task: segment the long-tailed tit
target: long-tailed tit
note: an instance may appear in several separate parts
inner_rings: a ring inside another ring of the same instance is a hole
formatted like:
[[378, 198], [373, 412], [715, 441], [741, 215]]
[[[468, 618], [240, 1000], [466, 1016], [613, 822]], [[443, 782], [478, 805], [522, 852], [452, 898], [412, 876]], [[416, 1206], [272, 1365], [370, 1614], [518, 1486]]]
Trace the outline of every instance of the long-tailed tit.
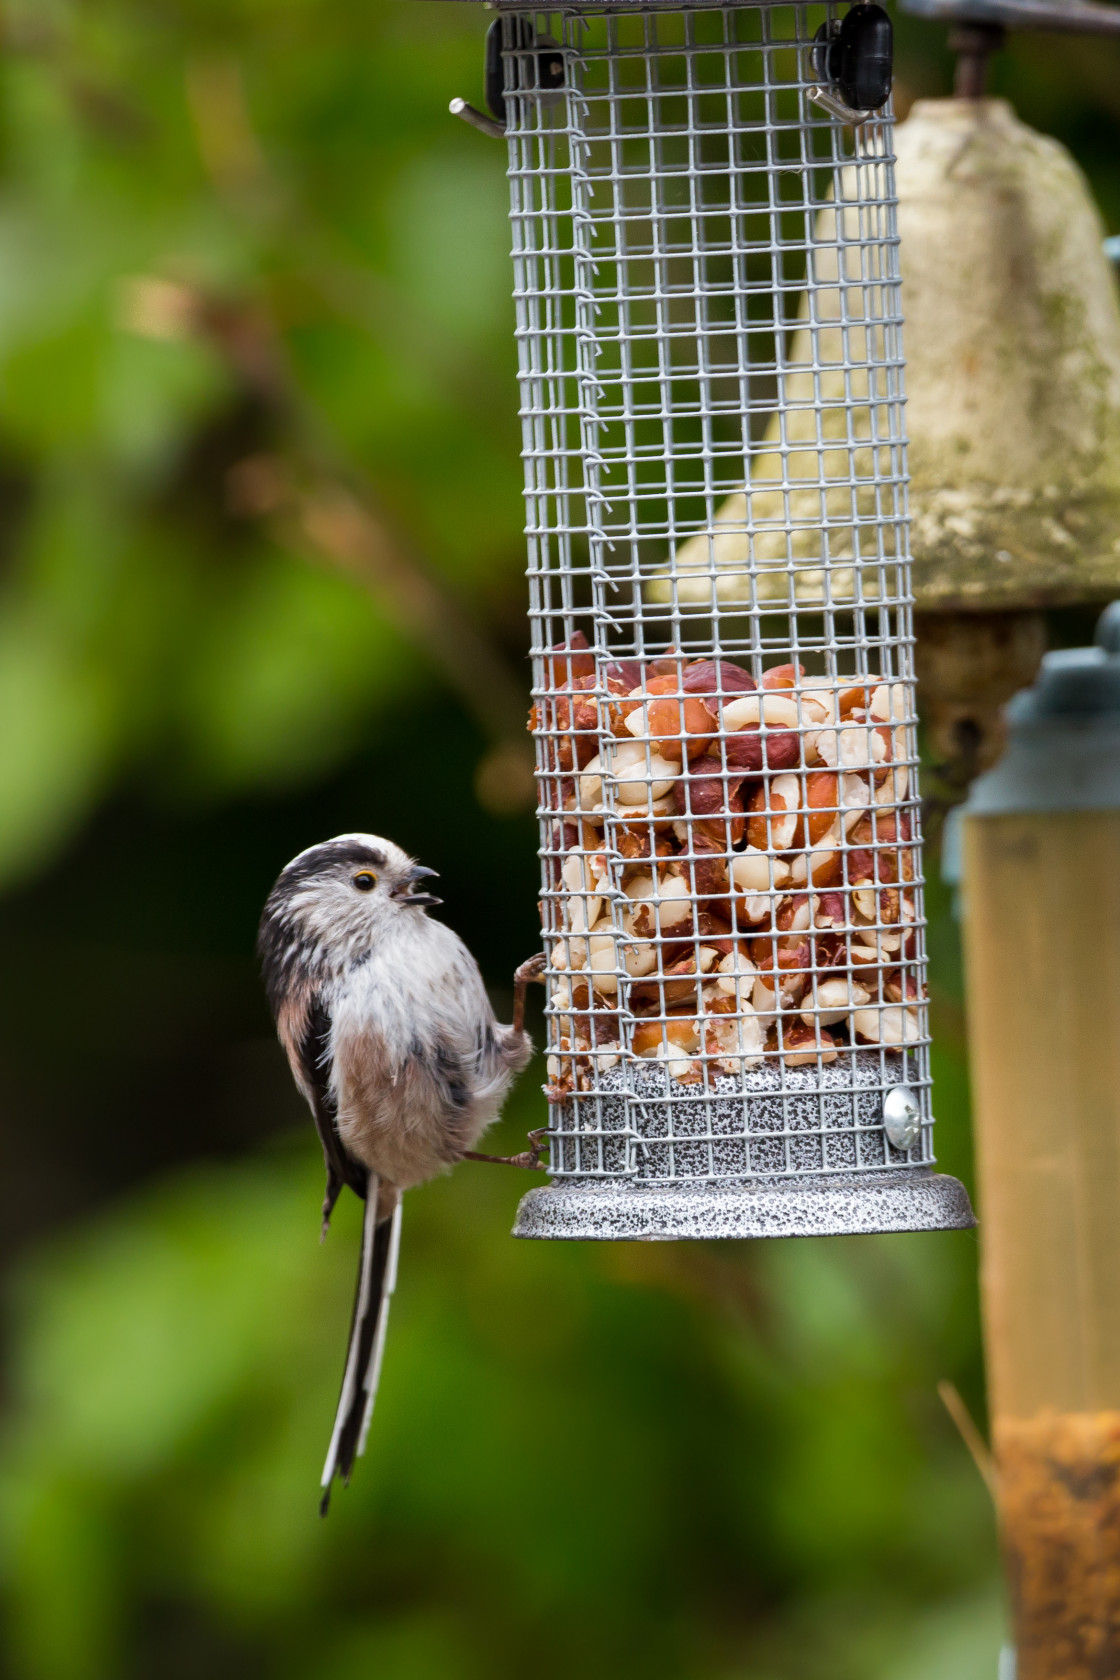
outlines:
[[[323, 1233], [344, 1184], [365, 1200], [360, 1268], [341, 1393], [322, 1478], [321, 1510], [325, 1513], [336, 1473], [346, 1482], [364, 1446], [376, 1392], [399, 1240], [401, 1194], [464, 1158], [498, 1113], [513, 1076], [525, 1067], [533, 1050], [523, 1025], [525, 983], [539, 974], [541, 958], [518, 969], [513, 1025], [497, 1023], [473, 957], [453, 930], [427, 917], [427, 908], [442, 902], [423, 889], [434, 871], [417, 864], [392, 842], [366, 834], [346, 834], [305, 850], [283, 869], [265, 905], [257, 941], [268, 995], [295, 1081], [311, 1107], [324, 1152], [327, 1179], [323, 1210]], [[535, 1164], [535, 1155], [513, 1158], [518, 1165]]]

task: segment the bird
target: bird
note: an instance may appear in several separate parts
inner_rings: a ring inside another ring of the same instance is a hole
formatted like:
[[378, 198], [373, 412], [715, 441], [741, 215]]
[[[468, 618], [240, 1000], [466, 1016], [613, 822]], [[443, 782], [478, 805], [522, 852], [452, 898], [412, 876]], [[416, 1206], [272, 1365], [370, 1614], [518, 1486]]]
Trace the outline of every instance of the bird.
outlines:
[[320, 1512], [326, 1516], [336, 1476], [348, 1485], [356, 1458], [363, 1453], [378, 1385], [389, 1303], [396, 1277], [402, 1193], [468, 1158], [536, 1167], [540, 1134], [532, 1134], [534, 1151], [515, 1157], [480, 1156], [471, 1147], [497, 1115], [511, 1083], [532, 1057], [532, 1043], [524, 1028], [525, 985], [542, 974], [543, 956], [529, 959], [515, 974], [513, 1024], [497, 1022], [474, 957], [455, 931], [427, 914], [442, 902], [424, 885], [437, 875], [387, 838], [352, 832], [309, 847], [283, 867], [264, 905], [257, 949], [277, 1032], [296, 1084], [312, 1111], [327, 1169], [320, 1238], [325, 1238], [337, 1199], [347, 1185], [364, 1203], [360, 1261], [341, 1391], [321, 1480]]

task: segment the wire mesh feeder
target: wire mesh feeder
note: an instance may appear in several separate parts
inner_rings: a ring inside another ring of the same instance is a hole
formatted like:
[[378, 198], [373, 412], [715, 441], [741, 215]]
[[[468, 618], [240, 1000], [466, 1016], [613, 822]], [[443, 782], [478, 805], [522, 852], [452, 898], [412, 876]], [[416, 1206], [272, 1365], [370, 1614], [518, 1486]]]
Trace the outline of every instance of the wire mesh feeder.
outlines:
[[963, 1187], [933, 1170], [915, 750], [898, 277], [889, 116], [815, 104], [827, 49], [846, 26], [832, 8], [759, 6], [508, 14], [501, 18], [524, 433], [546, 951], [551, 1184], [522, 1201], [516, 1234], [553, 1237], [738, 1236], [963, 1227], [974, 1221]]

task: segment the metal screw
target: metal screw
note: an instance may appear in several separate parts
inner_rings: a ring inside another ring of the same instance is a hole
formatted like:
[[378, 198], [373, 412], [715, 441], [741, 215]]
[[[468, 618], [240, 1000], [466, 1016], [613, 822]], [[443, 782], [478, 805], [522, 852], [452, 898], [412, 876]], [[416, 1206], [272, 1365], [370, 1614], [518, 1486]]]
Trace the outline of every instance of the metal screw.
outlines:
[[888, 1140], [895, 1149], [905, 1152], [910, 1150], [917, 1141], [920, 1135], [921, 1115], [920, 1105], [908, 1087], [897, 1086], [891, 1089], [885, 1100], [883, 1110], [883, 1122]]

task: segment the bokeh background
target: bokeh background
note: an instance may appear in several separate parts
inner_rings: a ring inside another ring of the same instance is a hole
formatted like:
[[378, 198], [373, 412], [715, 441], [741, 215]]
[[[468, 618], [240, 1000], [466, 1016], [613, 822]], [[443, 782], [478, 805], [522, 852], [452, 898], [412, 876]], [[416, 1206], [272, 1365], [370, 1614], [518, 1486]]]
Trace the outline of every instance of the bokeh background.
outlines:
[[[514, 964], [535, 948], [535, 831], [524, 804], [526, 667], [518, 437], [502, 148], [447, 116], [449, 96], [480, 97], [484, 10], [421, 0], [10, 0], [0, 40], [0, 1251], [5, 1277], [0, 1414], [0, 1673], [14, 1680], [175, 1680], [189, 1676], [335, 1680], [567, 1680], [994, 1680], [1001, 1616], [991, 1503], [935, 1391], [948, 1378], [983, 1420], [973, 1234], [762, 1245], [527, 1245], [507, 1237], [523, 1175], [472, 1166], [410, 1197], [388, 1358], [370, 1452], [325, 1524], [317, 1517], [317, 1479], [339, 1375], [357, 1237], [353, 1205], [318, 1247], [319, 1151], [272, 1038], [251, 950], [259, 906], [281, 863], [307, 843], [348, 828], [387, 832], [442, 872], [446, 916], [470, 941], [503, 1008]], [[1088, 172], [1110, 231], [1120, 225], [1118, 49], [1098, 40], [1018, 38], [994, 76], [1027, 121], [1064, 139]], [[946, 892], [932, 890], [939, 1156], [970, 1180], [965, 1048], [956, 936]], [[901, 102], [949, 86], [943, 30], [899, 18]], [[539, 1068], [524, 1078], [500, 1139], [514, 1149], [542, 1114]]]

